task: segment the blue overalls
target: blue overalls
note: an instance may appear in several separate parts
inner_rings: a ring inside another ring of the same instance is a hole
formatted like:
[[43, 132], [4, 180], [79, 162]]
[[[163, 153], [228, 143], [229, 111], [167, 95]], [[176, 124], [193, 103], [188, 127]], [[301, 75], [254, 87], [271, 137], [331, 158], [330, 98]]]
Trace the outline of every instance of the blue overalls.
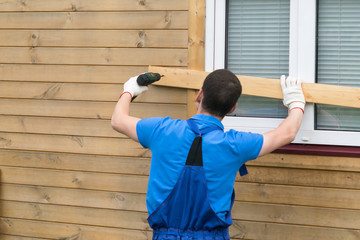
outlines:
[[225, 220], [220, 219], [211, 208], [209, 201], [207, 185], [203, 167], [202, 154], [202, 135], [215, 130], [221, 130], [218, 126], [205, 129], [200, 132], [194, 120], [189, 118], [188, 124], [196, 136], [189, 151], [185, 165], [174, 188], [165, 201], [149, 216], [148, 221], [153, 231], [153, 239], [160, 240], [171, 239], [188, 240], [193, 239], [216, 240], [225, 240], [230, 239], [228, 231], [228, 227], [232, 224], [231, 211], [235, 197], [234, 190], [231, 199], [231, 206]]

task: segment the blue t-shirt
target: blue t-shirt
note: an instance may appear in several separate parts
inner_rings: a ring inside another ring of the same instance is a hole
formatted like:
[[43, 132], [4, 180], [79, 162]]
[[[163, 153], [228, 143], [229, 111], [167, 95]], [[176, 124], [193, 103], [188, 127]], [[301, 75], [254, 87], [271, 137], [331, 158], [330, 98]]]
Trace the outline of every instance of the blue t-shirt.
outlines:
[[[217, 215], [224, 220], [230, 208], [232, 191], [237, 172], [242, 165], [249, 160], [257, 158], [263, 143], [263, 136], [260, 134], [249, 133], [232, 130], [225, 132], [222, 123], [217, 119], [211, 116], [198, 114], [192, 117], [196, 122], [200, 130], [218, 125], [219, 129], [203, 135], [203, 141], [202, 145], [203, 155], [203, 165], [209, 193], [209, 200], [212, 208]], [[149, 214], [156, 210], [172, 191], [185, 164], [192, 142], [195, 138], [195, 134], [190, 128], [185, 120], [179, 120], [168, 118], [150, 118], [140, 120], [137, 125], [137, 136], [140, 143], [144, 148], [149, 148], [152, 153], [152, 157], [147, 195], [147, 207]]]

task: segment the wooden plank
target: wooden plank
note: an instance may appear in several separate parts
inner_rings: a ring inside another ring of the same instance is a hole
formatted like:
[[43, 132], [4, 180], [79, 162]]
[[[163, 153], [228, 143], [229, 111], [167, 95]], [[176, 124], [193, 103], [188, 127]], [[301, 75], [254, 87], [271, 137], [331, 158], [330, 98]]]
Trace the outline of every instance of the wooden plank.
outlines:
[[146, 204], [146, 194], [140, 194], [116, 192], [98, 191], [73, 189], [32, 186], [9, 184], [2, 184], [0, 186], [2, 190], [0, 197], [1, 200], [24, 202], [39, 203], [57, 205], [72, 206], [96, 208], [107, 209], [113, 209], [133, 211], [140, 211], [145, 212], [147, 211]]
[[117, 137], [126, 138], [126, 136], [117, 132], [112, 129], [108, 120], [96, 119], [84, 119], [62, 118], [37, 117], [19, 116], [8, 116], [0, 115], [0, 132], [27, 133], [44, 134], [61, 135], [82, 136], [105, 137]]
[[[79, 207], [32, 203], [5, 201], [0, 201], [3, 208], [0, 214], [2, 217], [34, 220], [54, 222], [59, 222], [107, 227], [127, 228], [141, 230], [150, 230], [147, 220], [148, 213], [144, 212], [126, 211], [119, 210]], [[359, 225], [360, 217], [359, 210], [351, 210], [324, 208], [303, 207], [282, 205], [268, 204], [244, 203], [237, 202], [234, 204], [233, 219], [251, 221], [262, 222], [283, 223], [307, 226], [311, 226], [350, 229], [359, 229]]]
[[360, 215], [358, 210], [334, 209], [330, 208], [308, 207], [286, 205], [266, 204], [239, 202], [235, 202], [232, 214], [233, 219], [260, 222], [285, 223], [307, 226], [313, 226], [349, 229], [359, 229]]
[[197, 95], [197, 91], [195, 90], [187, 90], [187, 117], [189, 118], [196, 114], [197, 113], [197, 109], [195, 101]]
[[168, 48], [187, 48], [187, 30], [0, 30], [0, 46], [7, 46], [22, 47], [26, 46], [43, 47], [116, 47], [132, 47], [147, 48], [151, 47]]
[[[109, 84], [61, 83], [20, 82], [4, 81], [0, 81], [0, 98], [45, 99], [70, 100], [93, 101], [117, 101], [123, 90], [123, 84]], [[159, 87], [157, 86], [149, 86], [149, 90], [137, 97], [133, 102], [141, 102], [164, 103], [171, 104], [169, 103], [186, 104], [186, 97], [183, 89]]]
[[[3, 200], [23, 202], [45, 203], [61, 205], [78, 206], [99, 208], [116, 209], [135, 211], [142, 211], [146, 212], [146, 198], [145, 194], [114, 192], [86, 190], [46, 187], [9, 184], [1, 184], [2, 191], [0, 197]], [[354, 210], [360, 210], [359, 200], [360, 190], [332, 189], [308, 187], [302, 187], [286, 186], [265, 184], [235, 183], [236, 201], [273, 204], [280, 204], [296, 206], [309, 206], [313, 207]]]
[[305, 226], [282, 224], [266, 223], [260, 222], [238, 221], [234, 221], [234, 225], [230, 226], [230, 233], [231, 239], [254, 240], [254, 239], [269, 240], [281, 239], [302, 240], [327, 239], [325, 240], [340, 240], [344, 239], [349, 240], [355, 240], [359, 239], [360, 235], [360, 231], [356, 229], [349, 229], [327, 228], [319, 227]]
[[139, 240], [144, 240], [151, 239], [152, 235], [151, 231], [143, 231], [127, 229], [109, 228], [90, 226], [78, 225], [59, 223], [55, 223], [36, 221], [7, 218], [0, 218], [0, 228], [3, 234], [9, 234], [32, 237], [52, 239], [63, 239], [69, 240], [73, 239], [84, 240], [126, 240], [130, 239]]
[[[0, 228], [3, 229], [5, 234], [14, 234], [48, 238], [53, 239], [70, 239], [76, 237], [80, 240], [101, 240], [105, 239], [110, 240], [126, 240], [130, 239], [139, 240], [144, 240], [151, 239], [152, 235], [150, 231], [145, 231], [97, 227], [92, 227], [59, 223], [54, 223], [34, 221], [6, 218], [3, 218], [0, 222]], [[348, 230], [332, 228], [308, 227], [284, 224], [264, 223], [241, 221], [234, 221], [234, 225], [230, 227], [230, 231], [231, 239], [253, 240], [256, 239], [268, 240], [279, 239], [278, 236], [283, 236], [283, 239], [302, 240], [312, 240], [317, 239], [338, 240], [342, 239], [351, 240], [358, 240], [359, 234], [359, 230]]]
[[[206, 0], [188, 0], [189, 4], [189, 22], [188, 59], [188, 69], [197, 70], [205, 70], [205, 12]], [[187, 99], [188, 103], [187, 108], [187, 114], [188, 118], [196, 114], [197, 108], [194, 100], [198, 92], [194, 90], [187, 90]]]
[[136, 66], [143, 65], [156, 64], [168, 66], [187, 66], [187, 49], [171, 49], [149, 48], [61, 48], [23, 47], [4, 47], [0, 49], [0, 62], [3, 63], [36, 64], [60, 64], [91, 65], [132, 65]]
[[84, 66], [80, 65], [76, 66], [70, 65], [46, 65], [0, 64], [0, 80], [15, 81], [28, 81], [51, 82], [69, 82], [92, 83], [124, 83], [131, 77], [147, 71], [147, 67], [135, 66]]
[[360, 210], [360, 190], [339, 189], [327, 188], [311, 187], [293, 186], [265, 184], [251, 183], [236, 182], [235, 186], [234, 186], [236, 194], [236, 200], [240, 201], [253, 202], [270, 203], [292, 205], [312, 206], [319, 207], [354, 209]]
[[0, 234], [0, 239], [5, 240], [47, 240], [43, 238], [23, 237], [25, 236], [16, 236], [6, 235]]
[[247, 182], [259, 183], [291, 185], [302, 186], [327, 187], [333, 188], [356, 189], [360, 189], [360, 174], [357, 172], [344, 172], [336, 171], [314, 170], [293, 169], [289, 168], [276, 168], [248, 166], [249, 174], [240, 178], [238, 175], [237, 179], [238, 181]]
[[302, 155], [288, 154], [278, 154], [272, 153], [259, 158], [254, 161], [249, 161], [246, 165], [277, 167], [294, 168], [309, 169], [320, 170], [347, 171], [356, 172], [360, 172], [360, 165], [359, 158], [349, 157], [323, 156]]
[[31, 168], [48, 169], [68, 170], [92, 172], [113, 173], [131, 174], [140, 175], [146, 175], [148, 176], [150, 168], [150, 159], [145, 158], [104, 156], [81, 154], [54, 153], [34, 152], [20, 151], [0, 149], [0, 165], [4, 166], [27, 167]]
[[[147, 174], [149, 169], [149, 162], [145, 159], [130, 159], [82, 155], [47, 153], [20, 152], [16, 151], [0, 150], [0, 164], [12, 166], [26, 166], [31, 167], [67, 169], [81, 170], [96, 171], [96, 169], [102, 172], [112, 172], [116, 169], [123, 169], [122, 173], [139, 174]], [[358, 158], [338, 158], [334, 157], [330, 158], [324, 157], [311, 158], [313, 156], [303, 157], [292, 155], [284, 155], [284, 157], [278, 156], [283, 159], [278, 162], [273, 162], [274, 158], [270, 156], [249, 162], [247, 166], [264, 166], [284, 168], [308, 169], [319, 170], [344, 171], [359, 172]], [[85, 120], [69, 119], [69, 122], [63, 121], [64, 129], [61, 128], [60, 123], [49, 118], [41, 118], [41, 122], [32, 121], [32, 116], [24, 120], [27, 131], [30, 131], [32, 125], [37, 125], [39, 129], [41, 124], [50, 121], [49, 126], [44, 126], [43, 132], [36, 129], [32, 133], [38, 133], [51, 134], [53, 128], [54, 134], [67, 134], [71, 135], [70, 132], [75, 133], [72, 135], [85, 135], [102, 136], [101, 131], [93, 133], [90, 125], [87, 132], [81, 132], [82, 129], [76, 128]], [[94, 124], [94, 129], [99, 128], [109, 132], [109, 134], [114, 133], [116, 137], [117, 133], [108, 127], [108, 122], [103, 126]], [[88, 120], [91, 122], [106, 121], [102, 120]], [[17, 117], [9, 117], [16, 119], [21, 120]], [[58, 126], [55, 130], [52, 126]], [[75, 128], [70, 128], [73, 124]], [[110, 166], [117, 166], [113, 168]]]
[[186, 1], [170, 0], [148, 0], [144, 1], [122, 0], [121, 1], [115, 0], [102, 0], [100, 5], [98, 0], [64, 0], [60, 1], [56, 0], [33, 0], [29, 1], [5, 1], [1, 2], [1, 6], [0, 11], [19, 11], [23, 12], [30, 11], [75, 11], [79, 12], [84, 11], [130, 11], [135, 10], [139, 11], [144, 10], [187, 10], [188, 6]]
[[189, 15], [188, 17], [189, 25], [188, 29], [189, 33], [188, 48], [189, 54], [189, 69], [193, 70], [204, 71], [205, 67], [205, 14], [206, 0], [188, 0], [189, 10]]
[[137, 193], [146, 193], [148, 177], [146, 176], [117, 174], [83, 172], [59, 170], [28, 168], [22, 168], [1, 166], [2, 176], [2, 183], [28, 185], [54, 187], [78, 189], [94, 190], [120, 192]]
[[[0, 99], [0, 112], [5, 115], [40, 116], [65, 117], [78, 118], [103, 119], [110, 119], [114, 109], [115, 105], [113, 102], [99, 102], [77, 101], [46, 100], [35, 100], [13, 99]], [[170, 116], [174, 118], [185, 119], [186, 117], [186, 109], [184, 105], [170, 104], [133, 103], [130, 111], [131, 115], [142, 118], [147, 117], [163, 117]]]
[[186, 11], [136, 11], [132, 12], [18, 12], [0, 13], [0, 29], [133, 29], [187, 29], [188, 25], [187, 20], [188, 15]]
[[[325, 104], [349, 107], [360, 108], [360, 88], [330, 85], [326, 84], [304, 83], [302, 85], [305, 97], [308, 103], [314, 103]], [[209, 73], [198, 71], [179, 69], [171, 69], [160, 67], [149, 66], [149, 71], [158, 72], [165, 75], [162, 80], [156, 83], [156, 85], [192, 89], [200, 89], [205, 78]], [[238, 75], [238, 77], [242, 84], [243, 88], [243, 94], [248, 95], [272, 98], [282, 99], [283, 97], [279, 79], [271, 79], [255, 77], [242, 76]]]
[[[149, 175], [150, 161], [146, 159], [119, 158], [100, 156], [48, 153], [26, 152], [22, 152], [2, 150], [0, 153], [0, 165], [12, 166], [42, 168], [49, 168], [65, 170], [70, 170], [117, 173]], [[296, 186], [289, 186], [252, 183], [236, 182], [235, 187], [237, 200], [245, 201], [268, 202], [298, 205], [319, 206], [326, 207], [347, 208], [360, 209], [359, 197], [360, 191], [356, 190], [306, 187]]]
[[130, 139], [110, 138], [100, 138], [76, 136], [44, 135], [12, 133], [0, 133], [0, 149], [19, 150], [44, 151], [49, 152], [77, 153], [86, 154], [111, 155], [118, 156], [151, 157], [150, 149], [145, 149], [138, 143]]
[[150, 230], [150, 227], [147, 221], [148, 214], [144, 212], [127, 211], [79, 207], [44, 204], [4, 201], [0, 201], [0, 202], [3, 207], [0, 214], [2, 217], [35, 220], [41, 221], [56, 222], [97, 226], [104, 227], [127, 228], [141, 230]]

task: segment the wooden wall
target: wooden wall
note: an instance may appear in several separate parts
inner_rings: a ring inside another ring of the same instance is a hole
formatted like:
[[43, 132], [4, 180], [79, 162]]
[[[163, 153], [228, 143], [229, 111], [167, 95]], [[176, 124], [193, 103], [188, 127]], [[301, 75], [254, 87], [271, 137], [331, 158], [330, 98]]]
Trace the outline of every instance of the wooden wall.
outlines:
[[[145, 202], [150, 153], [138, 144], [115, 132], [111, 129], [109, 120], [118, 97], [122, 90], [122, 84], [130, 77], [145, 71], [148, 65], [201, 68], [203, 61], [199, 63], [193, 58], [199, 50], [203, 55], [203, 42], [198, 35], [188, 44], [188, 35], [200, 33], [190, 24], [197, 24], [189, 14], [199, 13], [187, 0], [15, 0], [0, 2], [0, 169], [1, 173], [0, 198], [0, 240], [30, 240], [50, 239], [73, 240], [151, 239], [151, 232], [146, 220], [147, 216]], [[351, 240], [360, 239], [360, 159], [354, 158], [271, 154], [248, 164], [249, 175], [237, 180], [235, 187], [237, 195], [233, 212], [234, 224], [231, 228], [232, 239], [281, 240]], [[132, 105], [132, 113], [138, 117], [167, 116], [185, 119], [188, 113], [187, 106], [193, 93], [181, 90], [152, 87], [150, 91], [138, 97]], [[203, 0], [189, 0], [190, 3], [199, 3]]]
[[[49, 239], [89, 239], [93, 240], [116, 239], [148, 239], [151, 235], [147, 221], [145, 198], [150, 160], [150, 153], [138, 144], [113, 131], [109, 120], [122, 89], [122, 84], [130, 77], [146, 71], [148, 65], [161, 65], [173, 67], [187, 67], [188, 45], [188, 1], [167, 0], [14, 0], [0, 2], [0, 169], [1, 173], [0, 200], [0, 239], [8, 240]], [[170, 115], [175, 118], [186, 118], [186, 91], [178, 89], [168, 89], [152, 86], [150, 91], [138, 97], [132, 105], [132, 114], [139, 117], [164, 116]]]

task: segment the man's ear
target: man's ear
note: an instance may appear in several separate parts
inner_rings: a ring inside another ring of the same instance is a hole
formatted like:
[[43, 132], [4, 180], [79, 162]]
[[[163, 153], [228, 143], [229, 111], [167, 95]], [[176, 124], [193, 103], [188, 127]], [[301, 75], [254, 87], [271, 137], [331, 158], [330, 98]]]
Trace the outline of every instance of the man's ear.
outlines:
[[197, 94], [195, 100], [197, 103], [200, 103], [203, 97], [203, 92], [202, 87]]
[[203, 96], [203, 92], [202, 87], [197, 94], [195, 99], [195, 103], [198, 110], [199, 109], [201, 101], [202, 101]]
[[234, 112], [237, 107], [238, 107], [238, 103], [236, 103], [229, 112], [230, 113]]

